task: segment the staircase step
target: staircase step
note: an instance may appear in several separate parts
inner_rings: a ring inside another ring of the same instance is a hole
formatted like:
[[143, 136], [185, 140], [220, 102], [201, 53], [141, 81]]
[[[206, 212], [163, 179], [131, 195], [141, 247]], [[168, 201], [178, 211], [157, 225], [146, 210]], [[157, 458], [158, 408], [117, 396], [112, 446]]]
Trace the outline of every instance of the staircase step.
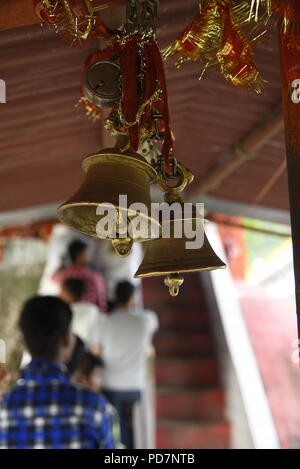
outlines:
[[172, 356], [205, 355], [213, 354], [213, 340], [210, 334], [206, 333], [187, 331], [162, 331], [157, 334], [154, 341], [154, 345], [157, 353], [160, 356]]
[[219, 373], [217, 360], [214, 356], [214, 343], [210, 328], [209, 317], [205, 303], [205, 293], [200, 284], [198, 275], [192, 274], [185, 274], [185, 279], [178, 296], [174, 298], [170, 296], [162, 277], [155, 277], [143, 280], [143, 289], [145, 305], [158, 313], [160, 324], [160, 328], [155, 338], [156, 358], [156, 376], [157, 388], [156, 403], [158, 423], [157, 428], [157, 448], [174, 449], [221, 449], [229, 447], [229, 426], [223, 421], [223, 392], [219, 387]]
[[225, 449], [229, 447], [229, 425], [224, 422], [220, 422], [205, 424], [206, 423], [199, 424], [187, 421], [188, 422], [159, 421], [157, 431], [157, 448], [164, 449]]
[[172, 310], [168, 309], [163, 309], [161, 313], [159, 313], [160, 331], [165, 329], [177, 331], [179, 330], [190, 331], [203, 331], [209, 329], [209, 319], [206, 313], [201, 312], [201, 310], [190, 310], [186, 307], [178, 310], [176, 308]]
[[144, 295], [144, 301], [147, 306], [152, 307], [159, 304], [160, 308], [170, 307], [177, 309], [181, 308], [186, 308], [187, 304], [186, 301], [188, 297], [189, 306], [195, 309], [199, 308], [204, 307], [204, 303], [201, 297], [198, 292], [189, 293], [186, 295], [174, 297], [170, 297], [169, 291], [166, 286], [164, 291], [157, 291], [156, 288]]
[[212, 358], [200, 358], [198, 357], [185, 359], [177, 358], [160, 358], [158, 355], [156, 365], [156, 378], [158, 386], [202, 386], [209, 387], [218, 386], [218, 367], [216, 359]]
[[192, 390], [186, 389], [168, 389], [160, 388], [158, 392], [156, 401], [158, 418], [178, 421], [179, 420], [186, 420], [196, 421], [204, 420], [211, 421], [221, 420], [223, 416], [224, 399], [222, 390], [218, 389], [211, 389], [205, 390], [196, 388]]

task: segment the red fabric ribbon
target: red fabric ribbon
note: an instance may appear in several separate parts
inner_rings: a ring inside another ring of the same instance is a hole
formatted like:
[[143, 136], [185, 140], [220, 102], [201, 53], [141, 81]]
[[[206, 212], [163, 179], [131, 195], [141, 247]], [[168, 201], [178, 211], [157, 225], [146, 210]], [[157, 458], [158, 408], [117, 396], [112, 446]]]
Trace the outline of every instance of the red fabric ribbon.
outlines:
[[[162, 115], [164, 138], [162, 153], [165, 163], [165, 168], [168, 173], [172, 171], [170, 162], [172, 149], [172, 136], [170, 128], [167, 91], [167, 87], [162, 59], [159, 49], [155, 41], [149, 37], [140, 49], [139, 42], [143, 39], [137, 34], [128, 41], [123, 50], [120, 60], [123, 92], [122, 107], [123, 115], [127, 124], [131, 124], [128, 129], [131, 150], [136, 151], [139, 146], [141, 133], [143, 129], [154, 130], [154, 124], [152, 111], [155, 109]], [[161, 91], [160, 99], [151, 99], [158, 90], [158, 85]], [[142, 108], [141, 116], [138, 118], [139, 113]]]
[[[140, 103], [139, 100], [139, 85], [138, 80], [139, 70], [138, 43], [139, 37], [133, 36], [126, 44], [121, 55], [120, 60], [122, 83], [123, 96], [122, 103], [122, 109], [124, 117], [127, 123], [132, 123], [136, 121]], [[130, 140], [130, 148], [134, 151], [138, 150], [139, 142], [139, 125], [137, 123], [128, 127], [128, 132]]]
[[295, 22], [299, 21], [299, 9], [300, 7], [299, 0], [272, 0], [272, 4], [273, 10], [278, 17], [282, 18], [286, 18], [291, 22]]

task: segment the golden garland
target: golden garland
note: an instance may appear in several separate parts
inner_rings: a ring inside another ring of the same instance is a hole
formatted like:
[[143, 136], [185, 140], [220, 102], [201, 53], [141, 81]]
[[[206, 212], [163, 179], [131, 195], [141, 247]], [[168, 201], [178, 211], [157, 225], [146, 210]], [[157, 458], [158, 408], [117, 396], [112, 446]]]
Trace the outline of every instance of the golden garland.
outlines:
[[[265, 34], [265, 28], [256, 22], [250, 22], [249, 18], [256, 14], [253, 10], [254, 4], [245, 0], [233, 5], [231, 0], [206, 0], [200, 7], [199, 11], [194, 18], [192, 22], [175, 41], [162, 52], [164, 60], [173, 55], [178, 55], [175, 65], [178, 69], [184, 61], [199, 60], [202, 65], [202, 70], [200, 78], [211, 68], [217, 68], [234, 86], [251, 88], [257, 93], [261, 92], [263, 82], [254, 62], [254, 45]], [[267, 13], [263, 19], [267, 20]]]
[[107, 31], [99, 16], [99, 12], [106, 9], [110, 6], [110, 2], [105, 3], [101, 0], [33, 0], [34, 7], [39, 18], [44, 22], [54, 27], [57, 32], [65, 33], [78, 40], [85, 40], [89, 38], [92, 33], [102, 35], [106, 35]]

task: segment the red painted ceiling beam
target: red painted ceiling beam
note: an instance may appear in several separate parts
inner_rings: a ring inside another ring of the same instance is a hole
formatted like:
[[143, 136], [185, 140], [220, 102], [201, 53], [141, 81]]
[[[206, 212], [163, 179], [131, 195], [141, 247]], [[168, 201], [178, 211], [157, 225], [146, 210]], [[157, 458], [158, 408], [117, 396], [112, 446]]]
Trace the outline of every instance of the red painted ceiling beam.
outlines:
[[32, 0], [0, 0], [0, 30], [6, 30], [28, 25], [39, 23], [40, 21], [35, 12], [33, 6]]

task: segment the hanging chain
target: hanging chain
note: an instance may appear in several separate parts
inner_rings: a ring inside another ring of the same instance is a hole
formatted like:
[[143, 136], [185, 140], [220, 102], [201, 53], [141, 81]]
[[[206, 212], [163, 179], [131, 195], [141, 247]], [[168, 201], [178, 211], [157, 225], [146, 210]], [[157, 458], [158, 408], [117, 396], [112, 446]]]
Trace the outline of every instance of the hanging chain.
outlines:
[[138, 32], [143, 36], [149, 36], [156, 37], [156, 29], [157, 7], [160, 0], [145, 0], [142, 4], [137, 0], [128, 0], [127, 4], [126, 15], [126, 30], [127, 34], [134, 34]]
[[130, 35], [136, 33], [139, 29], [139, 4], [138, 0], [128, 0], [127, 4], [126, 13], [126, 33]]
[[143, 5], [143, 7], [141, 15], [141, 26], [143, 31], [145, 35], [150, 35], [156, 38], [156, 24], [157, 12], [157, 8], [159, 4], [159, 0], [146, 0]]
[[[160, 0], [146, 0], [142, 3], [138, 0], [128, 0], [126, 12], [126, 28], [125, 26], [126, 35], [132, 35], [139, 33], [142, 39], [139, 48], [139, 52], [141, 59], [141, 70], [139, 78], [141, 92], [143, 89], [142, 85], [143, 83], [144, 70], [143, 57], [143, 50], [144, 44], [148, 37], [156, 38], [156, 27], [157, 11]], [[164, 180], [178, 179], [181, 175], [180, 171], [178, 170], [176, 158], [172, 158], [171, 162], [172, 170], [172, 174], [168, 174], [165, 169], [164, 159], [162, 155], [157, 157], [157, 161], [153, 163], [156, 169]], [[159, 131], [158, 123], [162, 117], [160, 113], [155, 110], [153, 112], [153, 116], [155, 124], [155, 133], [151, 137], [152, 143], [156, 140], [163, 141], [163, 132]], [[136, 117], [135, 121], [128, 123], [122, 118], [122, 124], [129, 128], [139, 122], [141, 111]], [[142, 112], [149, 102], [159, 99], [160, 89], [157, 89], [149, 101], [142, 106]]]

